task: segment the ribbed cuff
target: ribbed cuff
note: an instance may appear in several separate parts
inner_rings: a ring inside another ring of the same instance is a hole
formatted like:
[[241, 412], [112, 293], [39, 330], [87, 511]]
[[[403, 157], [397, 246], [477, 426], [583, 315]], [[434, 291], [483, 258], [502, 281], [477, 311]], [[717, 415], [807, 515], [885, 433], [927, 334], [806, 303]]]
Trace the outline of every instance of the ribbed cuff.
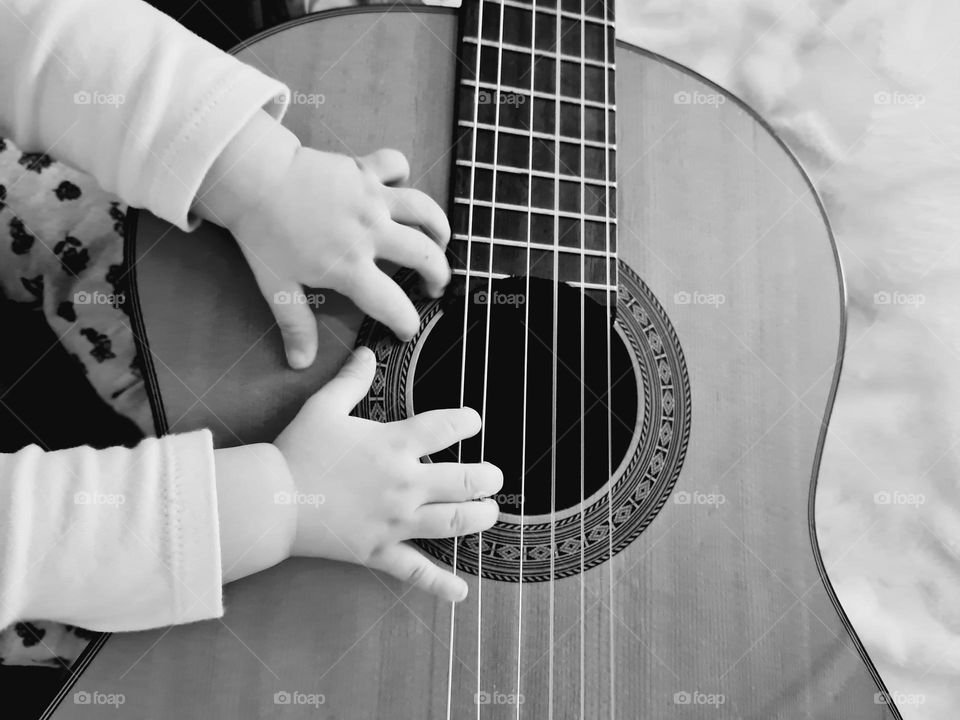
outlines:
[[165, 440], [166, 461], [169, 472], [167, 485], [169, 508], [167, 527], [170, 567], [174, 602], [171, 623], [179, 624], [223, 616], [221, 554], [215, 468], [211, 432], [204, 430], [187, 434], [168, 436]]
[[247, 65], [242, 65], [217, 87], [207, 100], [155, 164], [156, 174], [150, 185], [147, 205], [159, 217], [189, 232], [200, 224], [200, 219], [189, 213], [201, 184], [217, 158], [255, 113], [264, 110], [279, 121], [284, 115], [290, 100], [290, 91], [284, 84]]

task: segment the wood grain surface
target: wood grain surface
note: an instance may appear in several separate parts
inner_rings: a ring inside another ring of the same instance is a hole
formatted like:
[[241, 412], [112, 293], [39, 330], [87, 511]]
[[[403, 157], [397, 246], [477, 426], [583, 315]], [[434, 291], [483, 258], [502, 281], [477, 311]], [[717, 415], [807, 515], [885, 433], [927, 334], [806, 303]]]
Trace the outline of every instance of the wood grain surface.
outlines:
[[[615, 558], [577, 578], [523, 585], [521, 612], [517, 584], [470, 579], [471, 596], [457, 608], [451, 684], [448, 689], [450, 607], [363, 568], [298, 559], [226, 587], [226, 617], [194, 625], [111, 637], [63, 700], [55, 718], [103, 718], [105, 708], [74, 703], [73, 692], [124, 693], [121, 717], [291, 718], [591, 718], [878, 719], [892, 717], [856, 643], [844, 627], [825, 586], [811, 542], [811, 493], [843, 339], [843, 291], [833, 244], [817, 198], [795, 161], [765, 126], [737, 100], [683, 68], [626, 45], [618, 49], [619, 254], [654, 291], [676, 327], [689, 369], [693, 410], [690, 448], [672, 498], [642, 535]], [[279, 334], [229, 236], [207, 228], [188, 236], [141, 213], [137, 233], [137, 280], [146, 332], [170, 431], [211, 426], [220, 444], [271, 440], [308, 393], [332, 375], [353, 343], [362, 317], [344, 300], [331, 297], [318, 314], [325, 355], [307, 374], [285, 371]], [[359, 155], [383, 146], [398, 147], [411, 159], [415, 184], [444, 204], [448, 198], [457, 19], [452, 11], [401, 10], [328, 14], [260, 37], [239, 56], [303, 93], [323, 93], [323, 105], [293, 105], [285, 121], [307, 145]], [[276, 704], [277, 692], [323, 695], [322, 704]], [[477, 690], [492, 699], [477, 710]]]

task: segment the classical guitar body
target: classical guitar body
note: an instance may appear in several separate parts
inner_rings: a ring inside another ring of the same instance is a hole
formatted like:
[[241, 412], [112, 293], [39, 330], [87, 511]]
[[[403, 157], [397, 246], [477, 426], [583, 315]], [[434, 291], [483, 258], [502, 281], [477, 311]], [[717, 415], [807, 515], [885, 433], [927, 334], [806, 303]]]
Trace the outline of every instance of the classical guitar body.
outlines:
[[[141, 212], [129, 228], [138, 328], [159, 433], [210, 427], [221, 446], [272, 440], [308, 395], [331, 377], [357, 342], [376, 349], [378, 379], [357, 412], [382, 422], [462, 401], [484, 412], [487, 435], [460, 447], [462, 459], [490, 458], [506, 470], [499, 523], [483, 535], [420, 545], [469, 581], [470, 595], [456, 609], [359, 566], [297, 559], [226, 587], [223, 620], [110, 637], [90, 648], [54, 714], [58, 718], [101, 718], [107, 709], [74, 701], [76, 691], [123, 694], [120, 716], [134, 718], [495, 718], [564, 719], [715, 718], [859, 720], [899, 717], [830, 586], [817, 546], [813, 514], [816, 474], [842, 358], [845, 301], [836, 252], [819, 200], [795, 159], [744, 104], [683, 67], [612, 39], [612, 3], [561, 4], [468, 2], [465, 11], [431, 9], [359, 10], [314, 16], [256, 37], [238, 51], [239, 58], [287, 82], [297, 94], [284, 122], [308, 145], [359, 155], [381, 147], [397, 147], [412, 160], [412, 182], [449, 208], [455, 235], [449, 254], [457, 276], [444, 300], [425, 300], [406, 277], [424, 319], [420, 336], [404, 345], [332, 292], [315, 296], [322, 351], [312, 370], [286, 370], [279, 333], [232, 238], [212, 226], [186, 235]], [[537, 70], [510, 77], [529, 57], [534, 46]]]

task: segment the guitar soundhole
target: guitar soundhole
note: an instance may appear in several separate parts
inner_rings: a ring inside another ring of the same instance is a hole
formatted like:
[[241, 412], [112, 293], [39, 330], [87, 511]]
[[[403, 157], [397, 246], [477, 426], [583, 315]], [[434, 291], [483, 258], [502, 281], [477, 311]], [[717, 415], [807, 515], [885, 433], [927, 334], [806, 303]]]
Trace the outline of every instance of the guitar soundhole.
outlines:
[[429, 457], [431, 462], [489, 460], [504, 469], [505, 485], [497, 497], [502, 512], [496, 525], [479, 536], [417, 541], [426, 552], [464, 572], [506, 582], [539, 582], [573, 576], [604, 563], [635, 540], [663, 507], [679, 475], [689, 440], [691, 401], [689, 380], [679, 340], [664, 310], [649, 289], [629, 267], [620, 262], [615, 324], [609, 327], [604, 295], [588, 297], [575, 287], [532, 278], [509, 278], [491, 282], [473, 277], [468, 288], [461, 277], [441, 301], [415, 297], [416, 277], [407, 273], [398, 278], [414, 297], [423, 321], [417, 338], [402, 344], [383, 326], [367, 318], [357, 341], [374, 349], [378, 365], [371, 391], [357, 409], [357, 414], [379, 421], [394, 421], [433, 408], [456, 407], [462, 403], [480, 410], [486, 419], [483, 434]]
[[[636, 429], [638, 398], [637, 377], [628, 351], [614, 331], [608, 339], [606, 308], [574, 287], [537, 278], [530, 279], [529, 293], [522, 277], [491, 281], [473, 281], [470, 291], [447, 305], [427, 334], [415, 362], [411, 404], [414, 412], [461, 405], [461, 390], [464, 405], [480, 410], [486, 422], [482, 434], [430, 457], [436, 462], [487, 460], [504, 470], [505, 483], [497, 498], [503, 514], [527, 518], [573, 509], [606, 486], [609, 476], [622, 462]], [[464, 361], [464, 319], [466, 323], [466, 357]], [[606, 370], [610, 356], [610, 389]]]

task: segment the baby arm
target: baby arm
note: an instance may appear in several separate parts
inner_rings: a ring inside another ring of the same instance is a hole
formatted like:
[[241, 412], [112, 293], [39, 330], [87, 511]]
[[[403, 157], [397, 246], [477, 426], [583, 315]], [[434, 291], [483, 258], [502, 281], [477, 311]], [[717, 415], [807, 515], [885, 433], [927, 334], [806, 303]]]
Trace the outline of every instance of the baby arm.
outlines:
[[[207, 432], [152, 440], [133, 451], [81, 449], [45, 454], [34, 447], [4, 458], [0, 473], [10, 512], [3, 533], [0, 622], [16, 618], [54, 619], [102, 630], [138, 629], [220, 615], [219, 585], [265, 568], [295, 553], [365, 564], [411, 581], [450, 600], [464, 596], [466, 584], [432, 564], [404, 541], [413, 537], [467, 534], [489, 527], [496, 519], [496, 503], [480, 499], [501, 487], [501, 474], [489, 465], [421, 465], [419, 457], [477, 432], [480, 420], [469, 410], [440, 411], [386, 426], [350, 417], [349, 409], [368, 388], [374, 367], [368, 353], [360, 352], [337, 379], [313, 397], [275, 443], [213, 452]], [[316, 327], [307, 308], [273, 303], [274, 293], [304, 284], [337, 289], [408, 339], [420, 321], [409, 299], [374, 263], [384, 258], [419, 270], [430, 293], [437, 296], [450, 278], [442, 250], [450, 230], [439, 206], [417, 190], [393, 187], [409, 175], [406, 160], [397, 152], [381, 151], [358, 160], [305, 148], [279, 124], [288, 93], [284, 86], [200, 40], [138, 0], [10, 0], [0, 6], [0, 98], [0, 128], [26, 149], [47, 151], [94, 175], [103, 187], [187, 230], [195, 226], [198, 216], [226, 226], [236, 236], [280, 325], [291, 365], [305, 367], [316, 353]], [[129, 496], [135, 515], [82, 514], [76, 493]], [[306, 492], [334, 499], [312, 508], [275, 502], [277, 493]], [[188, 487], [190, 506], [179, 505], [170, 492]], [[83, 542], [61, 546], [58, 539], [81, 529]], [[50, 498], [56, 510], [49, 518], [39, 492]], [[51, 488], [44, 478], [60, 478]]]
[[97, 451], [87, 447], [46, 453], [35, 445], [0, 457], [0, 506], [4, 515], [0, 527], [0, 628], [19, 618], [55, 620], [95, 630], [134, 630], [213, 617], [222, 614], [220, 579], [221, 575], [215, 485], [201, 480], [214, 477], [210, 435], [207, 431], [144, 441], [134, 449], [118, 448]]
[[227, 227], [237, 239], [280, 326], [289, 360], [295, 368], [311, 364], [316, 351], [316, 329], [307, 306], [274, 304], [274, 294], [308, 285], [339, 290], [406, 340], [416, 331], [419, 319], [409, 298], [374, 262], [380, 258], [419, 270], [431, 294], [438, 295], [450, 277], [443, 251], [451, 230], [440, 207], [415, 189], [393, 187], [410, 173], [405, 159], [397, 152], [380, 151], [359, 160], [303, 147], [280, 123], [290, 92], [280, 83], [193, 35], [171, 19], [140, 0], [6, 0], [0, 7], [0, 134], [7, 133], [22, 149], [48, 152], [95, 177], [104, 189], [188, 231], [202, 218]]
[[490, 464], [421, 464], [419, 458], [473, 435], [480, 429], [480, 418], [469, 409], [438, 410], [399, 422], [383, 424], [352, 417], [349, 411], [367, 393], [376, 366], [370, 350], [357, 350], [336, 378], [313, 396], [275, 442], [213, 451], [208, 431], [145, 440], [134, 449], [94, 450], [86, 447], [47, 453], [34, 445], [0, 459], [0, 626], [22, 619], [49, 619], [101, 631], [137, 630], [216, 617], [223, 613], [220, 585], [267, 568], [293, 555], [319, 557], [365, 565], [407, 581], [446, 600], [460, 600], [467, 594], [465, 581], [432, 562], [406, 542], [411, 538], [465, 535], [489, 528], [497, 519], [497, 503], [486, 499], [502, 487], [502, 473]]

